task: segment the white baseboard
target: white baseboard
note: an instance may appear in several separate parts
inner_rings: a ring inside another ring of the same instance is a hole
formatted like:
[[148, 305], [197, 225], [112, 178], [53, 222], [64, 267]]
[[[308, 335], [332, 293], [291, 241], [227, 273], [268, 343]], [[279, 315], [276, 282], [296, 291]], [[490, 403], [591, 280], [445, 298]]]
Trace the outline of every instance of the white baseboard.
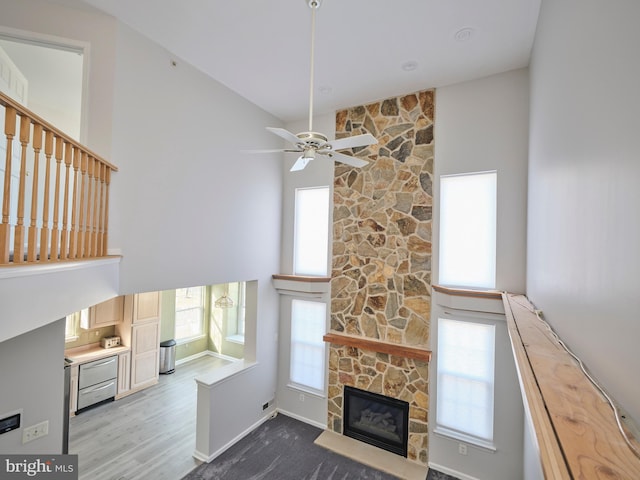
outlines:
[[205, 350], [176, 361], [175, 364], [180, 365], [191, 361], [204, 356], [211, 356], [229, 361], [236, 362], [240, 361], [239, 359], [214, 352], [209, 350]]
[[203, 462], [209, 463], [223, 453], [232, 446], [261, 425], [263, 423], [271, 418], [278, 413], [282, 413], [282, 414], [324, 430], [326, 429], [326, 425], [323, 425], [300, 416], [277, 408], [276, 411], [268, 414], [246, 429], [212, 454], [208, 456], [196, 449], [192, 455], [196, 459]]
[[321, 429], [323, 430], [327, 430], [327, 425], [319, 422], [314, 421], [283, 409], [277, 408], [276, 410], [277, 412], [300, 421]]
[[212, 461], [246, 436], [258, 427], [263, 423], [270, 419], [274, 415], [271, 413], [266, 415], [250, 426], [238, 435], [221, 447], [211, 455], [207, 456], [201, 452], [194, 450], [193, 457], [200, 461], [208, 463]]
[[452, 469], [448, 468], [444, 466], [429, 462], [429, 467], [440, 472], [457, 478], [460, 480], [479, 480], [478, 478], [470, 476]]

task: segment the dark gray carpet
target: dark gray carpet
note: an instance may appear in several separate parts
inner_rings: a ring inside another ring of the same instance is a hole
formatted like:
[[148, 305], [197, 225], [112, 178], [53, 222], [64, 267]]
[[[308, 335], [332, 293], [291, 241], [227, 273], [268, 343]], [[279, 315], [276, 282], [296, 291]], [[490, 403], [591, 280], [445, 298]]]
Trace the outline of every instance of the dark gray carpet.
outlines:
[[[182, 480], [261, 480], [265, 479], [284, 480], [353, 480], [357, 479], [378, 480], [398, 480], [396, 477], [364, 465], [318, 446], [313, 443], [322, 430], [284, 415], [280, 414], [267, 421], [219, 456], [210, 463], [203, 463], [185, 476]], [[430, 471], [427, 480], [456, 480], [437, 472]]]

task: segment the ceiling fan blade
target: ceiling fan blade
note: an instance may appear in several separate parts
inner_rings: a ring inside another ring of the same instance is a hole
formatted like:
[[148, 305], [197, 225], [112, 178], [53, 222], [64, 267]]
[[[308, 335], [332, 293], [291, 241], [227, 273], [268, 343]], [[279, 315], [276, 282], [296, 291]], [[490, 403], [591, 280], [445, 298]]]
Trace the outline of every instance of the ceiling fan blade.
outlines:
[[266, 127], [267, 130], [295, 145], [302, 143], [300, 139], [294, 134], [282, 128], [270, 127]]
[[378, 143], [377, 139], [371, 134], [367, 133], [367, 134], [358, 135], [335, 140], [329, 143], [333, 150], [339, 150], [349, 148], [371, 145]]
[[312, 159], [313, 158], [303, 156], [300, 156], [291, 168], [290, 171], [298, 171], [303, 170], [306, 166]]
[[332, 152], [318, 152], [319, 154], [323, 154], [328, 156], [336, 161], [358, 168], [366, 166], [369, 162], [360, 158], [354, 157], [336, 152], [330, 151]]
[[300, 151], [301, 150], [283, 149], [255, 149], [251, 150], [241, 150], [241, 153], [251, 153], [249, 154], [258, 153], [265, 153], [292, 152], [299, 153]]

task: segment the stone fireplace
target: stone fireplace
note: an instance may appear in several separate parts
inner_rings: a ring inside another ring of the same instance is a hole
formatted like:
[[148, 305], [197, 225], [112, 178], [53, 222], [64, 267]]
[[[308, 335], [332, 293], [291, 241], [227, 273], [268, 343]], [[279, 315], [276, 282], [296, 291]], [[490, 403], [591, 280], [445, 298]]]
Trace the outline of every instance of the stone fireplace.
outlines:
[[370, 164], [359, 170], [336, 163], [334, 182], [333, 243], [331, 285], [331, 330], [325, 339], [330, 345], [328, 427], [336, 433], [344, 433], [344, 386], [351, 387], [401, 400], [409, 404], [408, 440], [407, 457], [426, 466], [428, 458], [428, 374], [431, 291], [431, 250], [434, 90], [428, 90], [341, 111], [336, 114], [336, 138], [370, 132], [378, 139], [379, 144], [354, 150], [354, 154], [369, 160]]

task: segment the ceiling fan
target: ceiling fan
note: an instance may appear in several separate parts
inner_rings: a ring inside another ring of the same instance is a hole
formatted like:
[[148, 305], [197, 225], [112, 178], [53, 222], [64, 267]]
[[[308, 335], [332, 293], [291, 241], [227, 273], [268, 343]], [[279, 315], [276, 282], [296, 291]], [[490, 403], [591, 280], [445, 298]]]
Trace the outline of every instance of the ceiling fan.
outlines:
[[314, 66], [315, 34], [315, 14], [320, 5], [321, 0], [308, 0], [308, 4], [312, 11], [311, 22], [311, 47], [309, 113], [309, 131], [294, 134], [282, 128], [266, 127], [269, 131], [293, 144], [294, 148], [269, 150], [253, 150], [254, 153], [289, 152], [293, 152], [301, 154], [289, 171], [298, 171], [304, 169], [309, 162], [315, 159], [317, 155], [326, 156], [342, 163], [355, 167], [362, 167], [368, 164], [368, 161], [337, 152], [344, 149], [372, 145], [377, 143], [376, 137], [368, 133], [330, 141], [323, 133], [314, 132], [312, 127], [313, 115]]

